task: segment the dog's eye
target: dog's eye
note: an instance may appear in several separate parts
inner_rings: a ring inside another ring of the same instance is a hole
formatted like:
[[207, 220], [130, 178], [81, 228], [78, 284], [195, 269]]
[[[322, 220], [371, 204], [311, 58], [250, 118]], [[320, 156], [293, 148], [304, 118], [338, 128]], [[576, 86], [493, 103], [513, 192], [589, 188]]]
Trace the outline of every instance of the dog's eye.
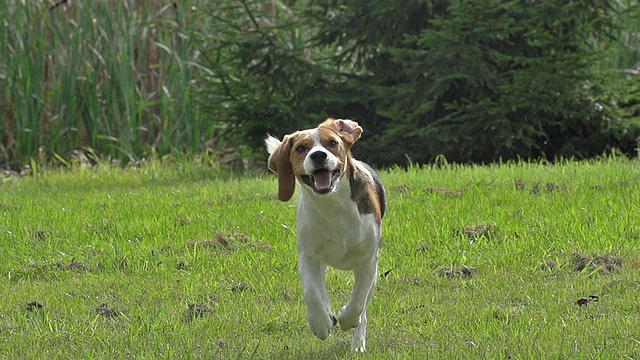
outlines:
[[296, 152], [300, 153], [304, 153], [308, 151], [308, 149], [304, 146], [301, 145], [299, 146], [295, 149], [296, 151]]
[[334, 140], [329, 140], [327, 144], [328, 147], [334, 147], [338, 145], [338, 142]]

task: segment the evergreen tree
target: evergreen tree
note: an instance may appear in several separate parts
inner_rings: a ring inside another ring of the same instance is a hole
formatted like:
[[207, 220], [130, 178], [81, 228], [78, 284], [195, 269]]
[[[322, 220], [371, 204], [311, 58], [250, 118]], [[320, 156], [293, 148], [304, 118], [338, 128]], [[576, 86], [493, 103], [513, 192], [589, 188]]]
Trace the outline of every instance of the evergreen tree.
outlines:
[[615, 28], [617, 19], [613, 1], [513, 1], [495, 0], [473, 1], [414, 1], [398, 3], [375, 1], [326, 1], [322, 13], [325, 18], [319, 37], [322, 44], [333, 44], [342, 51], [335, 56], [336, 64], [355, 63], [358, 86], [370, 95], [376, 105], [369, 117], [374, 120], [376, 139], [368, 144], [371, 149], [381, 144], [382, 163], [400, 162], [405, 154], [415, 162], [429, 162], [439, 155], [456, 162], [487, 162], [502, 159], [572, 156], [581, 157], [598, 155], [610, 147], [634, 147], [638, 134], [637, 125], [631, 129], [619, 116], [601, 79], [593, 74], [594, 65], [599, 61], [600, 51], [591, 45], [594, 39], [605, 37]]

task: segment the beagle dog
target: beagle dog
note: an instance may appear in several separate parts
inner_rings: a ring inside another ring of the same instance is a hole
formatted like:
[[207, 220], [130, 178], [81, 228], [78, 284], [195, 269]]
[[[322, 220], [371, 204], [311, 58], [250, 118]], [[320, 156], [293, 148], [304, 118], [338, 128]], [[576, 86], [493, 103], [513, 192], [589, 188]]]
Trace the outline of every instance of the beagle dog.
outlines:
[[[298, 272], [302, 284], [308, 322], [312, 332], [322, 340], [327, 338], [331, 329], [338, 323], [343, 331], [354, 329], [351, 350], [364, 353], [367, 322], [366, 309], [373, 294], [377, 276], [378, 251], [381, 241], [382, 220], [385, 213], [386, 203], [385, 191], [378, 175], [370, 166], [353, 158], [349, 150], [362, 134], [362, 129], [355, 121], [338, 119], [327, 119], [316, 128], [298, 131], [285, 136], [282, 141], [270, 135], [265, 141], [269, 153], [268, 168], [278, 175], [278, 199], [287, 202], [293, 195], [296, 181], [301, 187], [297, 210], [297, 230]], [[336, 317], [331, 309], [325, 278], [325, 270], [328, 265], [338, 269], [353, 271], [355, 280], [350, 299]]]

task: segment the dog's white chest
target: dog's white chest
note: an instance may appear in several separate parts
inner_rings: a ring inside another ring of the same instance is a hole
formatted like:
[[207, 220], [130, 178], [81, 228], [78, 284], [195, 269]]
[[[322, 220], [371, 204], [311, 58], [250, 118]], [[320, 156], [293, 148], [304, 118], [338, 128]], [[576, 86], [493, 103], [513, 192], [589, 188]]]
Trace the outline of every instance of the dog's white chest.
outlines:
[[336, 268], [344, 270], [351, 270], [363, 262], [371, 259], [373, 255], [377, 250], [379, 245], [380, 226], [376, 223], [375, 218], [372, 214], [360, 214], [355, 203], [349, 199], [342, 201], [310, 202], [303, 198], [307, 195], [301, 192], [301, 198], [298, 207], [298, 251], [303, 255], [313, 257]]

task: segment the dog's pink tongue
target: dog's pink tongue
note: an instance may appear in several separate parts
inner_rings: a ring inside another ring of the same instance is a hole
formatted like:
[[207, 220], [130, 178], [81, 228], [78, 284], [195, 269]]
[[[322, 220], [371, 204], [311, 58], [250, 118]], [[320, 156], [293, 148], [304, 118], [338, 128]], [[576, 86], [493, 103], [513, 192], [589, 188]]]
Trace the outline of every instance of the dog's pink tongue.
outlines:
[[331, 172], [325, 169], [320, 169], [322, 170], [318, 170], [313, 173], [314, 185], [316, 189], [323, 189], [327, 188], [331, 186]]

